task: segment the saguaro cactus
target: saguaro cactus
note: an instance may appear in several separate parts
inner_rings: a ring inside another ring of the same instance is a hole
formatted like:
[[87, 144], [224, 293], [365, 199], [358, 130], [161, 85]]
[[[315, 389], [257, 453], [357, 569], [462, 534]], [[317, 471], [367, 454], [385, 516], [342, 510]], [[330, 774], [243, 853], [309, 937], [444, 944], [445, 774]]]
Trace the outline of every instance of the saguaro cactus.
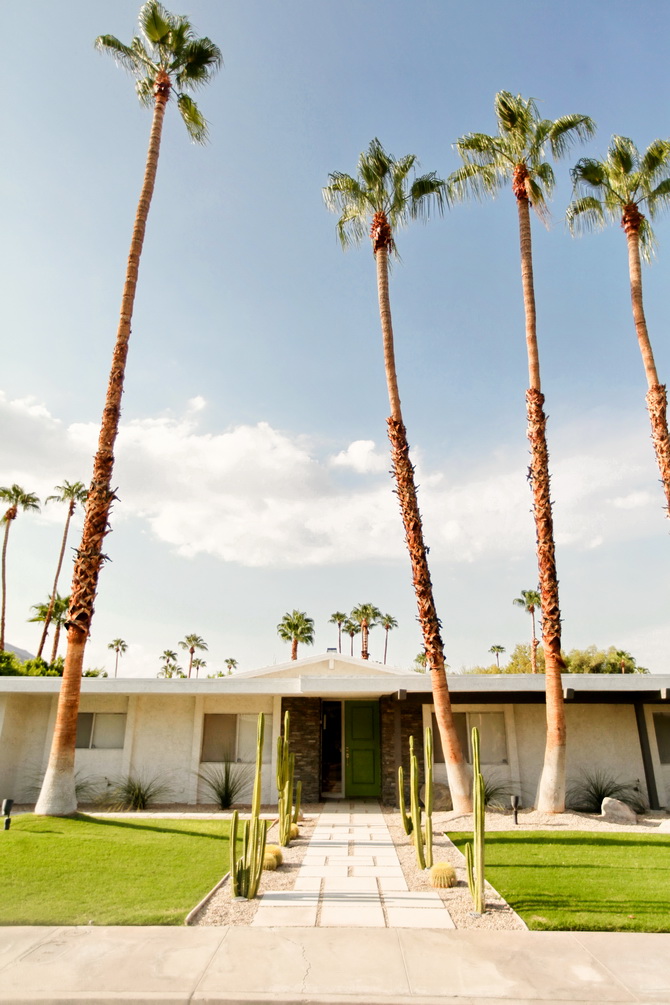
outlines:
[[422, 829], [422, 813], [419, 796], [419, 780], [418, 759], [414, 751], [414, 738], [410, 736], [410, 814], [406, 813], [404, 794], [404, 775], [402, 765], [398, 769], [399, 804], [405, 834], [413, 835], [418, 864], [421, 869], [431, 868], [433, 862], [432, 847], [433, 772], [433, 747], [431, 727], [427, 727], [425, 733], [424, 751], [425, 767], [425, 794], [426, 826]]
[[485, 909], [484, 889], [485, 877], [485, 808], [484, 779], [480, 770], [480, 758], [479, 733], [477, 727], [472, 728], [473, 776], [473, 843], [466, 844], [466, 863], [468, 884], [476, 912], [483, 915]]
[[238, 811], [234, 811], [231, 823], [230, 836], [230, 871], [232, 896], [253, 899], [257, 893], [263, 867], [267, 830], [267, 820], [260, 820], [262, 759], [264, 730], [264, 714], [260, 713], [258, 719], [256, 765], [252, 804], [251, 819], [243, 822], [242, 841], [242, 855], [238, 860], [236, 847], [238, 828]]
[[290, 753], [290, 719], [289, 712], [285, 711], [283, 736], [278, 737], [277, 748], [277, 756], [276, 779], [278, 795], [279, 830], [279, 841], [282, 846], [288, 846], [291, 839], [291, 823], [297, 824], [299, 812], [302, 787], [298, 781], [294, 811], [293, 786], [295, 763], [295, 754]]

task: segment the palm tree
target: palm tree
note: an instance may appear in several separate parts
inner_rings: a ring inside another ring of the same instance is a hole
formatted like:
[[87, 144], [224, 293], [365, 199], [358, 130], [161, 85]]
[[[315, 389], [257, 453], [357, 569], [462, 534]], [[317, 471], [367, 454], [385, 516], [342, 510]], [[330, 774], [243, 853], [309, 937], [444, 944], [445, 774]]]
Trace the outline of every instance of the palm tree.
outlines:
[[238, 661], [233, 658], [226, 658], [224, 662], [228, 670], [228, 674], [232, 673], [234, 669], [236, 669], [238, 665]]
[[588, 139], [596, 130], [590, 117], [575, 114], [564, 116], [554, 121], [541, 118], [535, 101], [501, 90], [494, 100], [499, 132], [493, 136], [480, 133], [467, 134], [457, 141], [456, 148], [465, 163], [449, 179], [450, 194], [461, 197], [469, 193], [479, 197], [493, 194], [509, 182], [516, 201], [518, 215], [529, 383], [526, 400], [531, 459], [529, 471], [536, 531], [538, 568], [543, 615], [543, 639], [546, 663], [546, 698], [547, 732], [544, 763], [539, 793], [538, 809], [550, 812], [562, 812], [565, 804], [565, 768], [566, 734], [561, 677], [564, 664], [561, 654], [561, 624], [555, 555], [544, 400], [541, 388], [532, 257], [530, 206], [543, 220], [548, 216], [547, 199], [554, 187], [554, 170], [545, 158], [548, 148], [555, 159], [565, 154], [574, 141]]
[[634, 673], [635, 665], [635, 660], [629, 652], [620, 649], [616, 649], [614, 655], [618, 663], [621, 673], [626, 673], [627, 669]]
[[33, 605], [30, 609], [36, 612], [34, 617], [28, 619], [29, 622], [45, 623], [47, 618], [56, 625], [50, 661], [52, 665], [57, 658], [61, 629], [64, 625], [69, 604], [69, 597], [62, 597], [56, 591], [46, 603]]
[[195, 651], [207, 651], [208, 647], [202, 638], [195, 634], [188, 634], [177, 644], [183, 649], [189, 651], [189, 657], [188, 678], [190, 678], [193, 664]]
[[386, 664], [387, 658], [388, 637], [389, 631], [398, 627], [397, 621], [393, 616], [386, 614], [379, 619], [379, 623], [385, 632], [384, 652], [383, 663]]
[[10, 504], [0, 522], [5, 523], [5, 529], [3, 540], [1, 562], [1, 591], [2, 595], [0, 617], [0, 652], [4, 651], [5, 643], [6, 597], [6, 557], [9, 531], [12, 523], [17, 517], [19, 510], [28, 511], [40, 511], [39, 499], [35, 494], [26, 492], [17, 484], [7, 487], [0, 487], [0, 503]]
[[338, 652], [341, 653], [341, 645], [342, 627], [347, 619], [347, 616], [345, 612], [336, 611], [331, 616], [328, 623], [333, 624], [337, 624], [338, 628]]
[[184, 678], [186, 676], [176, 662], [178, 657], [176, 652], [169, 650], [164, 650], [161, 656], [163, 663], [160, 671], [156, 676], [160, 678], [171, 678], [176, 676]]
[[199, 675], [199, 669], [204, 669], [207, 665], [206, 661], [198, 657], [197, 657], [192, 660], [192, 666], [195, 670], [196, 679]]
[[350, 655], [353, 656], [353, 641], [355, 636], [361, 632], [361, 625], [348, 618], [342, 625], [344, 633], [349, 635], [350, 639]]
[[[531, 673], [537, 673], [537, 649], [539, 645], [539, 641], [536, 636], [535, 617], [535, 610], [542, 610], [542, 602], [540, 592], [532, 590], [522, 590], [520, 597], [514, 599], [513, 604], [524, 609], [531, 617], [531, 651], [530, 655], [531, 661]], [[546, 666], [546, 649], [545, 651], [545, 668]]]
[[127, 644], [123, 639], [117, 638], [111, 641], [107, 646], [108, 650], [112, 650], [116, 653], [115, 660], [115, 664], [114, 677], [117, 678], [119, 656], [124, 654], [127, 650]]
[[361, 658], [367, 660], [369, 656], [368, 648], [369, 632], [378, 622], [382, 615], [380, 610], [375, 606], [369, 603], [359, 605], [353, 609], [350, 615], [351, 620], [359, 624], [361, 629]]
[[65, 479], [64, 484], [55, 487], [58, 494], [49, 496], [44, 500], [47, 504], [53, 501], [69, 503], [54, 582], [51, 594], [50, 608], [47, 612], [41, 639], [38, 647], [37, 658], [41, 656], [46, 639], [53, 608], [53, 599], [57, 595], [58, 583], [64, 557], [71, 519], [78, 503], [84, 505], [87, 497], [87, 490], [82, 482], [77, 481], [71, 484]]
[[489, 650], [489, 652], [495, 655], [496, 660], [497, 668], [500, 669], [500, 664], [499, 660], [500, 654], [506, 652], [505, 647], [498, 645], [493, 645]]
[[109, 527], [109, 511], [115, 496], [112, 486], [115, 441], [118, 433], [125, 369], [140, 261], [149, 210], [154, 189], [165, 109], [173, 91], [177, 96], [177, 105], [190, 137], [196, 142], [205, 142], [207, 133], [205, 119], [187, 92], [205, 84], [221, 64], [221, 52], [208, 38], [197, 39], [187, 18], [172, 15], [156, 0], [149, 0], [139, 10], [139, 24], [142, 37], [136, 36], [129, 47], [111, 35], [100, 36], [95, 43], [99, 50], [111, 53], [119, 63], [137, 78], [136, 88], [140, 101], [154, 110], [143, 183], [134, 223], [109, 382], [87, 503], [81, 543], [75, 562], [68, 620], [68, 645], [50, 758], [35, 813], [49, 815], [69, 815], [76, 811], [74, 768], [77, 717], [85, 646], [90, 630], [100, 569], [105, 559], [101, 548]]
[[329, 209], [340, 213], [337, 228], [342, 247], [360, 243], [369, 231], [376, 263], [377, 285], [385, 368], [391, 415], [387, 421], [393, 468], [411, 566], [420, 622], [431, 673], [431, 680], [436, 716], [441, 736], [454, 808], [466, 813], [472, 806], [469, 777], [453, 718], [444, 662], [444, 649], [433, 594], [411, 460], [399, 395], [388, 284], [389, 272], [389, 254], [396, 252], [395, 235], [398, 229], [414, 218], [426, 219], [432, 207], [441, 213], [447, 201], [446, 184], [433, 173], [415, 177], [416, 156], [409, 155], [397, 160], [385, 151], [376, 138], [359, 158], [356, 178], [338, 172], [330, 175], [330, 183], [324, 190], [324, 198]]
[[[649, 263], [654, 252], [655, 238], [650, 222], [670, 206], [670, 140], [654, 140], [642, 156], [629, 138], [613, 136], [605, 161], [582, 158], [571, 171], [575, 191], [582, 195], [572, 202], [566, 213], [570, 229], [600, 229], [610, 222], [620, 222], [627, 238], [630, 289], [633, 317], [648, 387], [646, 401], [651, 423], [652, 438], [666, 498], [666, 515], [670, 518], [670, 441], [667, 418], [667, 389], [659, 381], [644, 312], [642, 290], [641, 257]], [[644, 208], [649, 218], [640, 211]]]
[[314, 641], [314, 621], [304, 613], [295, 609], [290, 613], [286, 613], [277, 627], [277, 632], [281, 639], [291, 643], [291, 660], [297, 660], [297, 654], [298, 644], [313, 645]]

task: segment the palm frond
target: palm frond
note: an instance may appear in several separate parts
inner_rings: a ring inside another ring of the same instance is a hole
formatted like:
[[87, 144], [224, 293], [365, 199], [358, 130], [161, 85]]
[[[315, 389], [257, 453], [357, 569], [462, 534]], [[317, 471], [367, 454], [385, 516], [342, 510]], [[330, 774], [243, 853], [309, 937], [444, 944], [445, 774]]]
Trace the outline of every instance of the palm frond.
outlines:
[[438, 177], [435, 171], [413, 180], [409, 194], [409, 212], [412, 219], [428, 220], [430, 216], [431, 209], [435, 209], [441, 216], [450, 204], [446, 181]]
[[175, 19], [166, 10], [158, 0], [148, 0], [140, 9], [138, 20], [141, 31], [150, 43], [157, 46], [166, 43], [172, 30], [175, 26]]
[[340, 211], [351, 205], [355, 204], [362, 207], [367, 204], [367, 196], [359, 181], [346, 173], [334, 172], [329, 175], [330, 183], [322, 190], [324, 200], [328, 209], [332, 211]]
[[539, 114], [535, 100], [531, 98], [525, 99], [520, 95], [514, 96], [511, 92], [501, 91], [496, 94], [494, 103], [495, 113], [502, 133], [524, 135], [529, 133], [532, 122], [539, 120]]
[[649, 265], [652, 261], [657, 249], [657, 242], [655, 234], [651, 225], [646, 217], [642, 217], [638, 232], [640, 253], [643, 260]]
[[194, 89], [207, 83], [213, 75], [224, 63], [220, 49], [208, 38], [201, 38], [190, 41], [178, 51], [172, 68], [176, 71], [175, 79], [178, 88]]
[[135, 86], [136, 92], [140, 101], [145, 107], [149, 108], [153, 107], [155, 96], [154, 90], [155, 78], [151, 75], [138, 80]]
[[498, 165], [502, 168], [507, 162], [511, 174], [514, 161], [503, 151], [499, 138], [480, 133], [469, 133], [459, 138], [454, 145], [458, 153], [465, 162], [483, 166]]
[[608, 153], [608, 160], [617, 173], [627, 176], [632, 172], [634, 167], [639, 161], [639, 153], [635, 145], [632, 140], [626, 137], [615, 135], [612, 139]]
[[653, 182], [659, 173], [665, 170], [667, 172], [670, 167], [670, 140], [665, 140], [657, 139], [650, 144], [642, 157], [640, 161], [640, 170]]
[[560, 117], [552, 122], [548, 135], [552, 154], [557, 159], [565, 155], [570, 148], [577, 140], [584, 141], [592, 137], [596, 131], [596, 125], [590, 117], [583, 115], [573, 114]]
[[338, 238], [342, 247], [345, 248], [351, 245], [357, 245], [361, 243], [367, 235], [367, 228], [366, 226], [367, 218], [366, 214], [356, 207], [352, 205], [344, 209], [337, 223], [337, 230]]
[[583, 196], [571, 202], [566, 211], [566, 218], [569, 229], [572, 234], [586, 232], [601, 229], [605, 226], [606, 220], [603, 205], [600, 200], [593, 196]]
[[533, 176], [529, 175], [526, 180], [526, 191], [534, 211], [543, 224], [548, 227], [550, 220], [550, 214], [548, 209], [544, 190], [542, 184]]
[[[142, 47], [141, 40], [134, 38], [131, 46], [126, 45], [113, 35], [102, 35], [95, 39], [94, 46], [98, 51], [107, 52], [112, 55], [117, 63], [125, 69], [134, 74], [142, 72], [143, 66], [143, 60], [138, 54], [135, 43]], [[148, 55], [144, 52], [147, 60], [149, 59]]]
[[605, 167], [602, 162], [592, 158], [581, 158], [574, 166], [571, 170], [570, 174], [575, 190], [582, 191], [593, 189], [599, 189], [605, 185], [607, 180]]
[[648, 213], [650, 218], [654, 219], [670, 206], [670, 178], [666, 178], [647, 194], [645, 198], [641, 201], [646, 203]]
[[188, 95], [183, 94], [179, 94], [177, 101], [178, 108], [183, 120], [189, 135], [194, 142], [205, 143], [208, 137], [207, 128], [207, 122], [195, 103]]
[[507, 179], [506, 175], [497, 171], [492, 164], [481, 164], [466, 162], [449, 176], [446, 183], [450, 202], [461, 201], [469, 195], [481, 200], [490, 195], [494, 195], [504, 184]]
[[551, 196], [555, 186], [555, 178], [553, 169], [550, 163], [545, 161], [535, 165], [531, 175], [543, 188], [545, 196]]

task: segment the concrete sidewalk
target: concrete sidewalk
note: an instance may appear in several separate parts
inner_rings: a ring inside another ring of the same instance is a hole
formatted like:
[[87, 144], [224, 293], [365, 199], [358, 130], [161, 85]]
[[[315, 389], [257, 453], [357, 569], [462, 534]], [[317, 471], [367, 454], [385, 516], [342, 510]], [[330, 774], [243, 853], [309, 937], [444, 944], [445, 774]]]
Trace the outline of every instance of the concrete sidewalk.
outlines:
[[66, 1002], [117, 1003], [246, 1003], [392, 1005], [492, 1005], [503, 1002], [527, 1005], [554, 1003], [670, 1003], [670, 935], [518, 932], [475, 932], [426, 929], [352, 928], [147, 927], [0, 928], [0, 1002], [49, 1004]]

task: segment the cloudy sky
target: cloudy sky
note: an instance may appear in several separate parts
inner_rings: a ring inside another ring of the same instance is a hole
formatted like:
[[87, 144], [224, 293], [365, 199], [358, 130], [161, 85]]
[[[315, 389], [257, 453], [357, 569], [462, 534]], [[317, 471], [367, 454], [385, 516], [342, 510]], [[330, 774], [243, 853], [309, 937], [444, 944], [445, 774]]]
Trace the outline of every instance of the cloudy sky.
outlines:
[[[415, 152], [424, 170], [446, 175], [459, 165], [451, 144], [468, 131], [494, 132], [493, 97], [501, 88], [536, 98], [548, 119], [578, 111], [597, 121], [597, 137], [559, 164], [550, 227], [533, 223], [538, 327], [547, 413], [565, 648], [617, 645], [656, 672], [669, 671], [670, 542], [645, 409], [645, 380], [630, 314], [625, 239], [619, 227], [574, 240], [562, 220], [570, 196], [569, 167], [582, 154], [603, 156], [612, 133], [628, 135], [641, 147], [667, 132], [669, 8], [655, 1], [627, 2], [502, 3], [413, 0], [188, 0], [175, 8], [221, 46], [226, 66], [197, 99], [211, 126], [208, 146], [191, 145], [174, 107], [169, 110], [140, 274], [114, 480], [118, 492], [86, 665], [113, 667], [108, 641], [121, 636], [129, 645], [120, 673], [154, 676], [161, 652], [192, 631], [206, 638], [209, 673], [233, 656], [245, 670], [288, 658], [275, 627], [286, 610], [303, 609], [316, 621], [316, 652], [338, 644], [330, 613], [370, 601], [399, 620], [389, 640], [389, 662], [409, 667], [420, 648], [411, 581], [389, 469], [385, 424], [387, 412], [373, 260], [369, 245], [342, 254], [320, 192], [332, 170], [354, 173], [358, 155], [375, 136], [396, 156]], [[101, 32], [129, 41], [136, 30], [137, 0], [39, 0], [3, 10], [7, 38], [30, 39], [30, 65], [23, 45], [6, 46], [0, 71], [4, 101], [4, 154], [0, 164], [3, 222], [0, 311], [4, 348], [0, 378], [0, 485], [18, 483], [43, 498], [65, 479], [88, 482], [111, 356], [130, 232], [143, 170], [151, 115], [137, 103], [131, 79], [91, 45]], [[447, 660], [453, 669], [490, 661], [489, 648], [528, 640], [528, 619], [511, 601], [537, 581], [525, 438], [526, 365], [515, 200], [506, 190], [490, 205], [465, 204], [402, 233], [391, 283], [401, 396], [415, 463]], [[40, 515], [22, 514], [11, 530], [8, 555], [8, 642], [35, 652], [40, 630], [26, 621], [31, 605], [47, 598], [57, 557], [65, 508], [51, 503]], [[658, 260], [644, 274], [648, 324], [662, 381], [670, 374], [670, 228], [660, 220]], [[371, 636], [371, 656], [382, 658], [382, 633]], [[68, 593], [71, 561], [60, 584]]]

